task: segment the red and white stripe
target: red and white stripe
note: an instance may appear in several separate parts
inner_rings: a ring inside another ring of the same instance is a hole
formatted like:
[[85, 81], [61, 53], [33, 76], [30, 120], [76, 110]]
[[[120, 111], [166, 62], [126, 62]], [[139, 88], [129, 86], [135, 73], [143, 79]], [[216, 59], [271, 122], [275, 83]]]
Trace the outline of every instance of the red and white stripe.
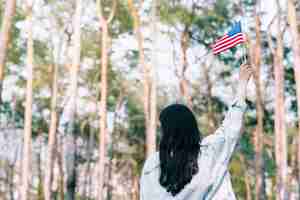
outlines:
[[237, 45], [238, 44], [242, 43], [246, 41], [246, 37], [244, 33], [239, 33], [235, 35], [231, 37], [230, 37], [227, 35], [224, 36], [216, 41], [215, 44], [212, 45], [213, 50], [213, 54], [217, 54], [227, 50]]

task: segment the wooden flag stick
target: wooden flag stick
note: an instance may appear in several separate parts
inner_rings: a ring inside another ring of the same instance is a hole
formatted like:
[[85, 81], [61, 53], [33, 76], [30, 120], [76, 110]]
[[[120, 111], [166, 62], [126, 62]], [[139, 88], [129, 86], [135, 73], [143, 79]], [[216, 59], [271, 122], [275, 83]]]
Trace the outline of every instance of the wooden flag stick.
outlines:
[[246, 63], [247, 63], [247, 49], [246, 45], [243, 45], [243, 62]]
[[248, 62], [247, 58], [248, 52], [247, 48], [248, 46], [248, 38], [247, 34], [245, 34], [246, 40], [243, 46], [243, 62], [246, 63]]

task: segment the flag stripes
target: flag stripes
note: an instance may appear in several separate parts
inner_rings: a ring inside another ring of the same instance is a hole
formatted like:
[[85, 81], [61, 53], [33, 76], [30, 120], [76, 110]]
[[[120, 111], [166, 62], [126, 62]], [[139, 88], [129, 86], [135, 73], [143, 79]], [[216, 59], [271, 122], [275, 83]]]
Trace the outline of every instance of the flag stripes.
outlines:
[[244, 33], [239, 33], [235, 35], [231, 37], [230, 37], [227, 35], [224, 36], [218, 40], [217, 41], [214, 45], [212, 45], [213, 50], [213, 54], [215, 54], [215, 55], [231, 48], [237, 45], [238, 44], [242, 43], [246, 41], [246, 37]]

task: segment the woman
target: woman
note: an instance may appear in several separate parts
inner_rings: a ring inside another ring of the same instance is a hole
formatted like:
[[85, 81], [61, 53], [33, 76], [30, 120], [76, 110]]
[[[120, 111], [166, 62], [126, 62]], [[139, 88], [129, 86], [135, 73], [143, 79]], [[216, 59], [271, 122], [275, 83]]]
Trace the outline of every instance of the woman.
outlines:
[[236, 198], [232, 188], [228, 166], [241, 132], [243, 114], [246, 108], [245, 100], [247, 84], [252, 74], [251, 67], [245, 64], [240, 67], [240, 75], [236, 98], [230, 108], [221, 126], [214, 134], [207, 137], [202, 140], [201, 134], [198, 129], [196, 120], [192, 112], [186, 106], [178, 104], [174, 104], [167, 107], [161, 112], [160, 117], [162, 132], [162, 137], [158, 152], [148, 158], [144, 165], [141, 178], [141, 193], [140, 191], [141, 200], [229, 200], [235, 200]]

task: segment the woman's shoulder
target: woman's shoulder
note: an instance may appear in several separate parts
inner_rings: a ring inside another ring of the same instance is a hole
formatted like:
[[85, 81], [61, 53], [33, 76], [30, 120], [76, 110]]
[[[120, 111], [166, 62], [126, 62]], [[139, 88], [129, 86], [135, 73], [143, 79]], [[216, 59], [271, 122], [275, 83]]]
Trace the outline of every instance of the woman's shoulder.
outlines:
[[222, 134], [215, 133], [210, 135], [209, 135], [204, 138], [203, 139], [201, 142], [200, 147], [201, 145], [201, 155], [206, 155], [211, 156], [215, 155], [215, 154], [220, 152], [222, 147], [225, 143], [225, 139]]
[[217, 143], [224, 141], [225, 139], [221, 134], [215, 133], [210, 135], [209, 135], [203, 138], [203, 140], [201, 142], [201, 146], [209, 146], [214, 144]]
[[143, 170], [143, 174], [148, 174], [159, 167], [159, 152], [154, 152], [156, 153], [151, 154], [146, 160], [144, 164]]

